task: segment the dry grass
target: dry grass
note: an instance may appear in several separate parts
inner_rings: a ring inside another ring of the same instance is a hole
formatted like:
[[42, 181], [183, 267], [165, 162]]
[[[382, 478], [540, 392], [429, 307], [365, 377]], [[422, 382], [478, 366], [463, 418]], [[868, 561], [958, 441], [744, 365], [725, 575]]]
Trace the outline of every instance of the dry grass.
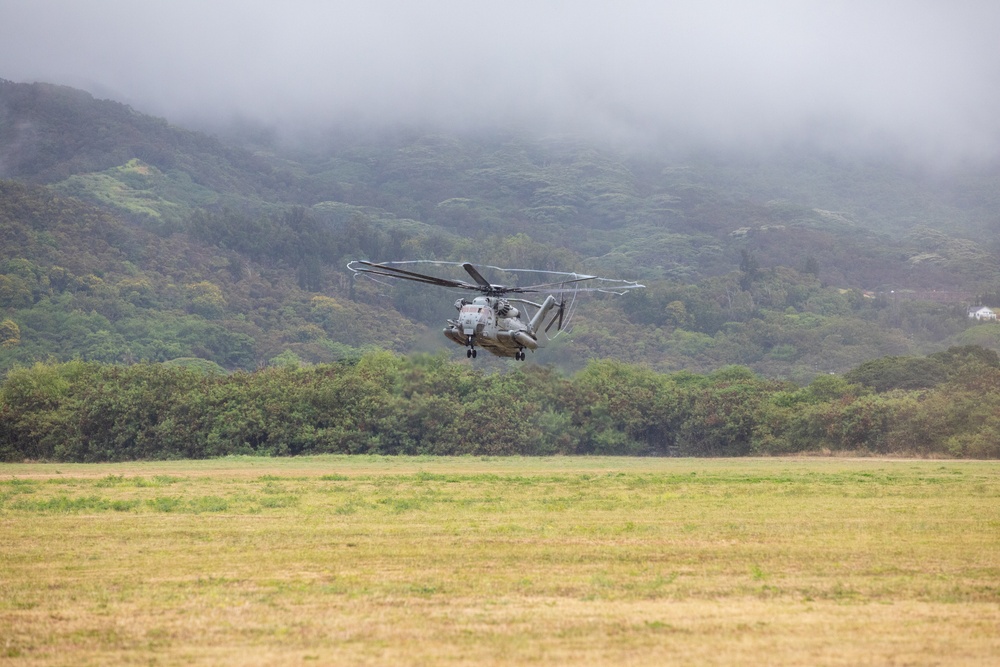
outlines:
[[143, 664], [171, 665], [402, 664], [778, 664], [871, 665], [993, 664], [1000, 651], [1000, 463], [819, 459], [711, 460], [571, 458], [529, 459], [317, 457], [96, 465], [40, 464], [0, 465], [0, 661], [16, 665]]

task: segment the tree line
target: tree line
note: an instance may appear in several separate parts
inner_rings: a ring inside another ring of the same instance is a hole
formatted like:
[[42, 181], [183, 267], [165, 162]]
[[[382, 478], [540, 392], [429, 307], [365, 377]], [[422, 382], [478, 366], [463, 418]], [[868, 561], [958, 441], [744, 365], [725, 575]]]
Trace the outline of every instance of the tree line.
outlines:
[[290, 365], [226, 374], [194, 365], [154, 364], [117, 365], [78, 361], [18, 367], [8, 372], [0, 385], [0, 459], [83, 462], [255, 455], [283, 456], [325, 453], [437, 455], [560, 455], [717, 456], [774, 455], [830, 450], [870, 454], [927, 455], [984, 458], [1000, 457], [1000, 358], [992, 351], [968, 345], [925, 357], [889, 357], [868, 362], [844, 375], [821, 375], [805, 387], [760, 377], [746, 367], [730, 366], [708, 374], [654, 372], [646, 367], [613, 361], [594, 361], [570, 377], [549, 367], [529, 365], [491, 374], [441, 355], [397, 356], [384, 351], [371, 352], [354, 361], [310, 366]]

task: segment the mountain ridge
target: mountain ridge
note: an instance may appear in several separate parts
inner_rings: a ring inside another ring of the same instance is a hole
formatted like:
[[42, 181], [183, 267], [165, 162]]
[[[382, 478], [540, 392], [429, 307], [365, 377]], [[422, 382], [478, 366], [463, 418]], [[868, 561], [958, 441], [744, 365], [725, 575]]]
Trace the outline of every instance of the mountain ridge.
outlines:
[[[842, 163], [819, 156], [741, 159], [704, 153], [666, 159], [598, 147], [570, 138], [537, 139], [500, 133], [482, 137], [411, 131], [318, 144], [307, 151], [279, 145], [246, 147], [187, 130], [69, 87], [0, 81], [0, 176], [5, 178], [0, 226], [9, 240], [0, 256], [0, 275], [17, 288], [0, 289], [1, 316], [21, 326], [23, 344], [0, 352], [0, 369], [49, 355], [115, 361], [199, 356], [229, 368], [255, 367], [280, 356], [314, 362], [331, 360], [366, 346], [431, 350], [447, 345], [433, 335], [451, 307], [447, 295], [400, 287], [387, 294], [352, 280], [343, 267], [347, 259], [445, 259], [558, 270], [575, 269], [644, 281], [646, 294], [590, 304], [580, 312], [578, 329], [544, 359], [572, 369], [588, 358], [608, 356], [665, 370], [708, 370], [736, 362], [767, 374], [805, 380], [819, 372], [842, 371], [879, 354], [923, 353], [968, 339], [998, 348], [991, 330], [969, 326], [958, 306], [917, 301], [906, 307], [865, 297], [863, 292], [941, 289], [980, 295], [1000, 292], [1000, 272], [995, 263], [997, 219], [989, 169], [948, 178], [897, 169], [887, 162]], [[59, 246], [86, 247], [85, 234], [59, 207], [101, 223], [118, 241], [75, 262]], [[77, 318], [82, 333], [60, 348], [42, 334], [41, 310]], [[186, 322], [190, 330], [164, 325], [169, 320]]]

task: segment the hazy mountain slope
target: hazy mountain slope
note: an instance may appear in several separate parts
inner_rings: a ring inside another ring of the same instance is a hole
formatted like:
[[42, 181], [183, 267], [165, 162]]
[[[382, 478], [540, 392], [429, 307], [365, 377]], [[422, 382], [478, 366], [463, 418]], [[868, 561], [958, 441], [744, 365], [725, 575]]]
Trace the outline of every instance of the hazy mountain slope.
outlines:
[[290, 191], [286, 186], [289, 176], [246, 150], [224, 144], [209, 136], [170, 125], [165, 120], [142, 114], [125, 105], [109, 100], [98, 100], [80, 90], [43, 83], [23, 84], [0, 80], [0, 178], [16, 179], [39, 183], [59, 182], [74, 175], [100, 172], [119, 167], [136, 158], [166, 174], [180, 173], [198, 186], [221, 195], [239, 194], [252, 199], [280, 199]]
[[[572, 332], [538, 358], [572, 368], [595, 356], [619, 358], [665, 369], [709, 370], [727, 364], [744, 364], [771, 375], [804, 379], [821, 372], [842, 371], [879, 355], [934, 351], [957, 341], [1000, 346], [991, 329], [969, 328], [962, 300], [1000, 291], [994, 231], [997, 213], [989, 168], [933, 175], [904, 169], [892, 161], [839, 161], [797, 150], [765, 156], [625, 152], [568, 138], [427, 133], [414, 130], [352, 136], [346, 130], [327, 144], [241, 148], [65, 87], [0, 82], [0, 173], [19, 181], [49, 184], [45, 189], [6, 182], [0, 189], [0, 319], [18, 326], [21, 341], [0, 352], [0, 368], [50, 356], [115, 361], [197, 356], [230, 367], [253, 367], [276, 357], [329, 361], [370, 343], [397, 350], [454, 348], [437, 333], [451, 312], [451, 295], [419, 286], [386, 287], [352, 280], [343, 267], [349, 258], [466, 260], [504, 266], [578, 270], [645, 281], [649, 288], [628, 298], [598, 299], [579, 309]], [[941, 303], [908, 300], [927, 292]]]
[[[597, 269], [621, 271], [646, 279], [664, 278], [691, 280], [736, 269], [742, 248], [755, 249], [763, 265], [802, 266], [809, 256], [822, 257], [823, 276], [843, 286], [873, 289], [885, 285], [975, 290], [997, 278], [986, 256], [995, 249], [1000, 209], [990, 204], [1000, 196], [986, 184], [1000, 182], [1000, 171], [989, 169], [933, 175], [887, 158], [850, 161], [792, 149], [753, 159], [737, 154], [641, 155], [597, 147], [566, 138], [533, 139], [509, 135], [464, 137], [405, 133], [356, 142], [342, 139], [320, 155], [289, 151], [309, 171], [307, 189], [317, 197], [382, 208], [398, 216], [416, 219], [466, 237], [483, 238], [493, 234], [527, 233], [534, 240], [568, 248]], [[937, 240], [919, 230], [935, 229]]]

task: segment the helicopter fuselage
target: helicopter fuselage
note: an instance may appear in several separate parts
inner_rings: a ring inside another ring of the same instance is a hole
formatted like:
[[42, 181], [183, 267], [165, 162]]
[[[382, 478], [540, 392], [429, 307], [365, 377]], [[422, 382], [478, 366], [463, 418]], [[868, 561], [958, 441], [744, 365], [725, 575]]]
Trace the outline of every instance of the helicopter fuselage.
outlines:
[[445, 336], [457, 344], [468, 348], [468, 356], [475, 357], [477, 346], [487, 350], [496, 356], [507, 357], [524, 360], [526, 349], [534, 350], [540, 347], [536, 331], [538, 325], [555, 304], [555, 299], [550, 296], [540, 305], [537, 313], [527, 322], [521, 318], [521, 312], [506, 299], [492, 296], [480, 296], [470, 301], [461, 299], [455, 304], [459, 311], [458, 319], [448, 321], [448, 325], [443, 332]]

